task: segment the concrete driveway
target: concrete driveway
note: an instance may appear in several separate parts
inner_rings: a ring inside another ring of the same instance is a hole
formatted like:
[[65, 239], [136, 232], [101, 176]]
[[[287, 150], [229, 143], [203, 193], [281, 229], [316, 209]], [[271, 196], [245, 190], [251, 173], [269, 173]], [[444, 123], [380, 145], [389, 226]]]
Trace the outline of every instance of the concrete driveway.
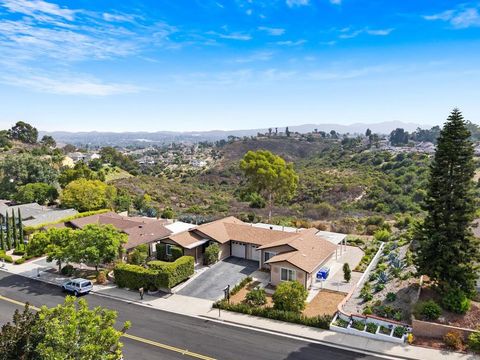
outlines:
[[257, 270], [259, 265], [257, 261], [243, 259], [232, 257], [230, 257], [216, 264], [211, 268], [205, 271], [196, 278], [189, 284], [178, 292], [178, 294], [188, 296], [211, 300], [217, 300], [223, 296], [223, 290], [228, 284], [232, 287], [242, 280], [244, 278]]

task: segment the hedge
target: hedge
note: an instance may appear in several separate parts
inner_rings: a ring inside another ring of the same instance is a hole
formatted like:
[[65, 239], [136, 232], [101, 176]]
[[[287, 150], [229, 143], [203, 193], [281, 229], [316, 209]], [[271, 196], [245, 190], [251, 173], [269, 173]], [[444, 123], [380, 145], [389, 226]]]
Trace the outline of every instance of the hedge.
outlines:
[[187, 279], [194, 274], [194, 258], [191, 256], [182, 256], [173, 262], [151, 261], [146, 265], [153, 270], [158, 270], [161, 277], [161, 283], [164, 285], [161, 287], [171, 288], [178, 284]]
[[145, 268], [139, 265], [125, 264], [117, 264], [114, 269], [114, 275], [116, 284], [121, 288], [125, 287], [131, 289], [135, 289], [137, 290], [142, 287], [149, 290], [156, 290], [160, 288], [158, 272], [154, 270]]
[[4, 253], [0, 253], [0, 260], [3, 260], [8, 263], [13, 263], [13, 258], [11, 256], [7, 255]]
[[332, 316], [328, 315], [324, 315], [312, 317], [307, 317], [302, 314], [288, 311], [277, 310], [270, 307], [254, 307], [244, 303], [230, 304], [224, 299], [213, 304], [213, 308], [219, 308], [225, 310], [247, 314], [276, 320], [288, 322], [324, 329], [329, 329], [329, 326], [332, 320]]
[[156, 246], [156, 258], [159, 260], [166, 260], [167, 256], [166, 251], [166, 244], [164, 243], [157, 243]]
[[39, 230], [46, 226], [57, 224], [70, 221], [76, 219], [85, 217], [98, 214], [106, 213], [112, 211], [111, 209], [102, 209], [98, 210], [83, 212], [67, 217], [51, 222], [43, 223], [38, 225], [25, 227], [24, 230], [25, 232], [30, 233], [34, 231]]
[[183, 256], [173, 262], [154, 261], [150, 261], [147, 268], [141, 266], [128, 264], [118, 264], [114, 270], [115, 281], [119, 287], [126, 287], [132, 289], [138, 289], [142, 287], [149, 290], [157, 290], [161, 288], [171, 288], [190, 277], [194, 272], [194, 258], [190, 256]]
[[183, 256], [183, 249], [179, 247], [175, 246], [170, 247], [171, 255], [174, 261], [178, 259]]

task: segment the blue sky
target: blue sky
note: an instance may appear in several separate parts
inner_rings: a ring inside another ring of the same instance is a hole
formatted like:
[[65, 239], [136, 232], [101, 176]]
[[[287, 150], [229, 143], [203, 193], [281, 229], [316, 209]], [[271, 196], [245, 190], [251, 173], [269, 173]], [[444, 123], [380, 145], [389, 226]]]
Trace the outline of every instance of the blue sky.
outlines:
[[315, 123], [340, 123], [398, 121], [432, 124], [441, 124], [453, 106], [458, 106], [471, 121], [480, 122], [480, 1], [412, 0], [257, 0], [87, 1], [0, 0], [0, 124], [4, 129], [19, 120], [28, 121], [43, 130], [63, 130], [134, 131], [236, 129]]

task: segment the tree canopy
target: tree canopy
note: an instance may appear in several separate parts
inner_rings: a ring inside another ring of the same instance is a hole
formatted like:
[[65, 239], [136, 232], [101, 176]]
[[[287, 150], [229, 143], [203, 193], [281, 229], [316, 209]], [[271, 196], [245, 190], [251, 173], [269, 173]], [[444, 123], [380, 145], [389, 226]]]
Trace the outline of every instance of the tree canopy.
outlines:
[[28, 184], [21, 186], [17, 188], [17, 192], [14, 198], [17, 202], [22, 203], [31, 203], [35, 202], [42, 205], [45, 205], [50, 203], [57, 199], [59, 195], [57, 190], [54, 186], [44, 183], [28, 183]]
[[478, 275], [478, 264], [480, 260], [480, 241], [473, 236], [471, 228], [475, 213], [475, 202], [473, 177], [475, 169], [473, 144], [470, 140], [470, 133], [466, 126], [466, 122], [458, 109], [454, 109], [448, 118], [440, 134], [434, 158], [430, 168], [430, 173], [425, 203], [426, 217], [423, 223], [416, 229], [415, 238], [417, 245], [416, 264], [420, 273], [425, 274], [438, 283], [441, 289], [455, 288], [468, 294], [473, 294], [475, 287], [475, 281]]
[[9, 135], [11, 139], [17, 140], [23, 142], [23, 143], [34, 144], [37, 142], [38, 134], [38, 130], [31, 125], [22, 121], [18, 121], [9, 131]]
[[409, 134], [402, 128], [397, 128], [391, 132], [389, 139], [392, 145], [396, 146], [408, 144], [409, 138]]
[[7, 360], [13, 359], [32, 360], [42, 359], [63, 360], [122, 360], [122, 345], [120, 338], [130, 326], [129, 322], [124, 322], [122, 330], [115, 330], [115, 325], [117, 316], [116, 312], [98, 307], [89, 310], [87, 301], [83, 299], [77, 300], [70, 296], [65, 299], [65, 303], [52, 308], [44, 306], [36, 313], [32, 312], [27, 304], [23, 312], [15, 311], [12, 323], [8, 323], [2, 327], [0, 335], [0, 358]]
[[89, 180], [81, 178], [73, 181], [68, 184], [63, 191], [61, 198], [61, 203], [63, 207], [74, 208], [79, 211], [91, 211], [106, 208], [112, 208], [116, 193], [115, 187], [106, 184], [98, 180]]
[[240, 167], [243, 171], [246, 177], [251, 190], [263, 195], [266, 199], [269, 206], [269, 219], [271, 219], [272, 209], [274, 203], [290, 200], [294, 195], [298, 185], [299, 178], [294, 169], [292, 164], [287, 162], [281, 157], [266, 150], [259, 150], [257, 151], [248, 151], [240, 162]]

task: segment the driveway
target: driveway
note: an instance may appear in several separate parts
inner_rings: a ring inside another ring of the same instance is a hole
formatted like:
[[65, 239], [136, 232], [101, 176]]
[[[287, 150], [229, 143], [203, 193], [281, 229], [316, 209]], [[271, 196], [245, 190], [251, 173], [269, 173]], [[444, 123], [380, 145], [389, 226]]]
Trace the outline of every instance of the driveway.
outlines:
[[232, 287], [238, 283], [244, 278], [257, 270], [259, 265], [257, 261], [248, 260], [234, 257], [230, 257], [216, 264], [211, 268], [205, 271], [196, 278], [189, 284], [178, 292], [178, 294], [188, 296], [211, 300], [217, 300], [223, 296], [223, 290], [228, 284]]

